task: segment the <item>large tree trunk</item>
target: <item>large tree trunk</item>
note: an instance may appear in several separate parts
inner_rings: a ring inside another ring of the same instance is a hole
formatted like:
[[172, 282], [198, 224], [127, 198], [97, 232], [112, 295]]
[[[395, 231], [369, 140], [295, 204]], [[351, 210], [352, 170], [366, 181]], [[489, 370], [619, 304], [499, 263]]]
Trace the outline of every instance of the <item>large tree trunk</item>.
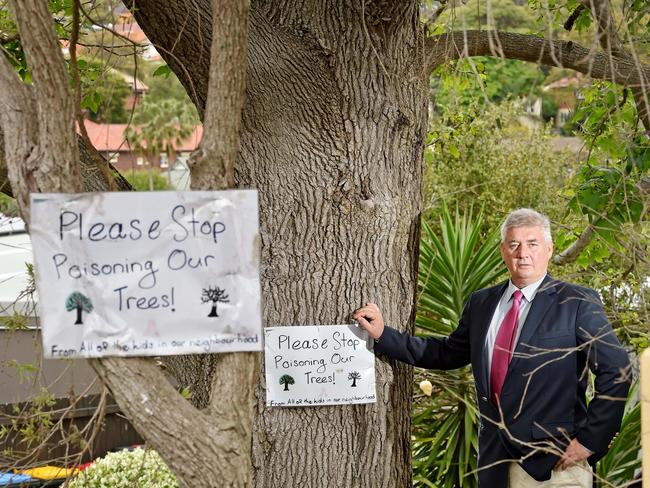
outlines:
[[[362, 3], [364, 2], [254, 2], [251, 8], [249, 67], [240, 156], [236, 168], [239, 186], [259, 188], [262, 252], [263, 319], [266, 325], [350, 324], [350, 311], [371, 299], [381, 305], [390, 324], [411, 324], [414, 313], [423, 142], [426, 131], [426, 100], [428, 73], [423, 72], [423, 40], [416, 2]], [[372, 405], [306, 408], [266, 408], [263, 374], [257, 392], [257, 413], [253, 435], [253, 461], [257, 487], [324, 486], [410, 486], [410, 370], [405, 366], [377, 361], [378, 402]], [[152, 1], [137, 2], [136, 18], [155, 45], [163, 46], [163, 56], [174, 46], [174, 54], [165, 56], [201, 109], [206, 96], [203, 92], [206, 55], [196, 44], [210, 11]], [[178, 376], [192, 385], [194, 395], [207, 401], [209, 378], [190, 379], [186, 373], [197, 370], [196, 360], [175, 367]], [[180, 60], [193, 71], [183, 71]]]
[[[258, 5], [252, 17], [248, 93], [238, 173], [240, 186], [259, 188], [263, 247], [263, 276], [264, 316], [266, 325], [350, 324], [350, 312], [370, 299], [380, 304], [390, 324], [406, 324], [413, 316], [419, 217], [421, 206], [421, 164], [426, 122], [426, 79], [422, 71], [422, 44], [416, 3], [395, 7], [391, 12], [373, 7], [334, 5], [322, 6], [286, 5]], [[256, 469], [256, 487], [306, 486], [410, 486], [410, 377], [405, 366], [378, 362], [378, 401], [375, 405], [309, 408], [266, 408], [263, 377], [258, 388], [258, 414], [254, 427], [253, 463]]]

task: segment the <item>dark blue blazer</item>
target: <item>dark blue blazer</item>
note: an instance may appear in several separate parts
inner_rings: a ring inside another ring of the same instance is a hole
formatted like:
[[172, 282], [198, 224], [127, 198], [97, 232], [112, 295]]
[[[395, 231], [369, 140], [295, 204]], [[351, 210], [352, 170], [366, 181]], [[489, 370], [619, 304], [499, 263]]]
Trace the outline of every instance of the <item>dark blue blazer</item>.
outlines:
[[[482, 488], [508, 487], [508, 460], [521, 460], [521, 466], [537, 481], [548, 480], [560, 454], [573, 436], [594, 453], [588, 461], [593, 464], [607, 452], [609, 444], [620, 427], [629, 385], [629, 359], [614, 333], [596, 291], [556, 280], [546, 276], [532, 303], [506, 376], [500, 400], [502, 415], [490, 399], [485, 343], [486, 333], [499, 301], [507, 286], [508, 282], [474, 292], [466, 304], [457, 329], [450, 336], [443, 338], [420, 338], [386, 327], [380, 339], [375, 342], [375, 352], [423, 368], [448, 370], [471, 364], [475, 383], [481, 417], [479, 437], [479, 483]], [[595, 397], [587, 404], [586, 397], [590, 369], [595, 374]]]

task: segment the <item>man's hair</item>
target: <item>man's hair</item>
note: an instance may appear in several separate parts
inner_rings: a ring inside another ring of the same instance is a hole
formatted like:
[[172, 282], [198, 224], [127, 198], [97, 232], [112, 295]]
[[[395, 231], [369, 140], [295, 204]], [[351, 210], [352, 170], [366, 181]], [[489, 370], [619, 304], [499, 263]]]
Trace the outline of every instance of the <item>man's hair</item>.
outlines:
[[511, 212], [505, 219], [501, 227], [501, 242], [504, 243], [505, 241], [507, 230], [511, 228], [522, 227], [541, 227], [543, 232], [546, 243], [552, 243], [552, 239], [550, 225], [550, 221], [547, 216], [529, 208], [521, 208]]

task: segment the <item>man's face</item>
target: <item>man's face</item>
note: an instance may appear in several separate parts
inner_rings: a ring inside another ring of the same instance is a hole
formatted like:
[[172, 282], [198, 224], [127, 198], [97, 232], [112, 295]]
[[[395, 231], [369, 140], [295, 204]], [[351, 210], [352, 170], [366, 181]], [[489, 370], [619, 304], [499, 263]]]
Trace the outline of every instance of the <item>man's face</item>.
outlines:
[[520, 288], [535, 282], [546, 274], [553, 248], [552, 244], [545, 241], [542, 227], [534, 226], [532, 227], [519, 227], [509, 228], [506, 233], [505, 242], [501, 242], [501, 254], [506, 266], [509, 270], [512, 282]]

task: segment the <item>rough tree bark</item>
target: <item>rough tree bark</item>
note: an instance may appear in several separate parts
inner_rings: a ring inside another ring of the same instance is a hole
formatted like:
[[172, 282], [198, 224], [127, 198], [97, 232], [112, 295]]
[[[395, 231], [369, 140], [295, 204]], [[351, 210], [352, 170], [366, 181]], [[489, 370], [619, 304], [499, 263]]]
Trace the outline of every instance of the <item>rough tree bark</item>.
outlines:
[[[271, 1], [254, 9], [249, 57], [249, 102], [244, 113], [241, 155], [237, 167], [240, 185], [260, 188], [264, 271], [263, 275], [264, 317], [267, 325], [349, 324], [351, 311], [368, 300], [379, 302], [389, 322], [407, 327], [413, 318], [421, 193], [423, 143], [426, 133], [428, 73], [422, 71], [423, 39], [416, 2], [354, 3], [342, 2], [282, 5]], [[370, 405], [305, 409], [274, 409], [264, 407], [264, 380], [260, 380], [253, 449], [257, 487], [304, 486], [410, 486], [410, 377], [405, 366], [378, 362], [378, 402]]]
[[[178, 475], [181, 486], [205, 487], [218, 486], [243, 488], [251, 485], [250, 444], [252, 394], [258, 368], [255, 355], [226, 355], [220, 372], [226, 373], [214, 379], [215, 390], [224, 396], [216, 400], [209, 410], [199, 412], [176, 391], [154, 361], [134, 358], [92, 360], [91, 364], [110, 389], [141, 435], [157, 449]], [[0, 123], [5, 135], [4, 155], [12, 188], [15, 192], [23, 217], [29, 222], [29, 192], [78, 192], [82, 190], [82, 181], [79, 177], [79, 156], [74, 127], [74, 106], [63, 58], [54, 30], [53, 20], [45, 2], [38, 0], [17, 0], [11, 3], [34, 81], [33, 85], [23, 84], [5, 57], [0, 56]], [[222, 105], [233, 108], [238, 113], [229, 112], [225, 123], [219, 126], [220, 135], [232, 133], [226, 140], [228, 144], [204, 152], [207, 156], [205, 173], [209, 174], [213, 156], [220, 156], [222, 152], [231, 158], [236, 154], [244, 92], [243, 85], [237, 90], [226, 90], [221, 98], [235, 97], [237, 104], [224, 104], [223, 100], [212, 103], [211, 111], [218, 114]], [[239, 81], [243, 80], [246, 69], [242, 53], [246, 52], [247, 9], [231, 9], [225, 11], [231, 22], [215, 23], [216, 32], [211, 38], [239, 39], [224, 47], [218, 46], [227, 57], [239, 52]], [[225, 167], [230, 168], [230, 180], [234, 180], [232, 165], [222, 158]], [[109, 189], [109, 181], [97, 179], [103, 190]], [[219, 135], [209, 132], [204, 141], [214, 141]], [[211, 182], [206, 178], [203, 185], [206, 190]], [[243, 35], [233, 36], [238, 29], [244, 31]]]
[[[235, 181], [239, 186], [259, 188], [262, 243], [263, 322], [267, 325], [293, 325], [349, 323], [351, 310], [371, 299], [383, 306], [388, 322], [405, 330], [413, 327], [422, 171], [422, 152], [426, 130], [428, 78], [436, 56], [459, 57], [434, 40], [426, 41], [419, 23], [418, 2], [408, 0], [371, 2], [346, 0], [269, 2], [256, 1], [251, 4], [246, 103], [241, 121], [241, 141]], [[253, 433], [252, 459], [257, 487], [324, 486], [410, 486], [410, 367], [378, 360], [377, 404], [360, 406], [266, 409], [263, 377], [260, 373]], [[216, 386], [230, 381], [219, 373], [220, 361], [210, 356], [180, 360], [172, 369], [183, 385], [190, 384], [196, 404], [207, 409], [198, 413], [167, 386], [156, 387], [160, 374], [149, 360], [102, 360], [99, 370], [139, 426], [144, 428], [155, 446], [187, 484], [224, 486], [214, 465], [229, 445], [241, 446], [240, 432], [231, 439], [232, 426], [214, 427], [223, 411], [216, 409]], [[209, 94], [210, 47], [214, 41], [210, 0], [139, 0], [130, 4], [138, 21], [187, 90], [203, 116]], [[530, 53], [527, 37], [506, 45], [504, 56], [522, 59]], [[616, 76], [616, 80], [629, 80], [631, 68], [623, 63], [603, 71], [603, 77]], [[170, 395], [169, 408], [179, 410], [163, 420], [165, 395]], [[477, 51], [465, 55], [502, 53], [487, 52], [477, 37]], [[226, 477], [236, 466], [226, 463], [221, 471]], [[17, 184], [29, 175], [18, 174], [10, 179]], [[541, 47], [530, 58], [539, 61]], [[29, 142], [14, 150], [29, 149]]]
[[[426, 102], [428, 75], [424, 70], [423, 36], [419, 23], [417, 2], [348, 2], [257, 2], [252, 5], [247, 100], [243, 118], [241, 150], [236, 169], [239, 186], [259, 188], [262, 247], [263, 320], [266, 325], [294, 325], [350, 323], [350, 311], [370, 299], [380, 302], [391, 322], [412, 327], [421, 190], [422, 152], [426, 128]], [[409, 418], [410, 386], [407, 366], [378, 362], [378, 403], [374, 405], [296, 409], [266, 409], [263, 378], [257, 390], [257, 414], [253, 436], [253, 458], [256, 486], [408, 486], [410, 482]], [[202, 90], [208, 61], [205, 51], [206, 2], [188, 4], [138, 0], [134, 15], [201, 108], [206, 98]], [[179, 369], [203, 403], [209, 396], [209, 383], [189, 378]], [[211, 370], [204, 357], [188, 365], [186, 371]]]
[[[252, 2], [247, 103], [244, 113], [241, 153], [236, 168], [239, 186], [260, 188], [261, 197], [264, 315], [266, 325], [346, 323], [349, 311], [368, 299], [377, 300], [387, 312], [389, 323], [410, 329], [417, 256], [417, 220], [420, 208], [420, 172], [422, 141], [426, 130], [425, 111], [426, 86], [430, 69], [442, 62], [462, 56], [488, 55], [565, 65], [596, 77], [634, 84], [647, 76], [647, 67], [640, 70], [628, 59], [616, 59], [614, 64], [599, 63], [612, 58], [596, 52], [596, 66], [585, 57], [590, 51], [572, 43], [550, 43], [539, 38], [499, 33], [501, 52], [495, 52], [486, 34], [461, 33], [424, 40], [418, 21], [416, 2]], [[408, 486], [408, 381], [407, 368], [378, 361], [379, 402], [376, 406], [302, 409], [267, 409], [264, 405], [263, 375], [258, 390], [258, 415], [254, 430], [253, 455], [257, 486], [297, 485]], [[202, 114], [206, 99], [207, 45], [211, 20], [206, 0], [186, 1], [139, 0], [132, 13], [179, 78]], [[214, 359], [203, 358], [176, 364], [174, 371], [183, 384], [190, 384], [198, 406], [207, 405]], [[470, 48], [458, 48], [466, 38]]]

